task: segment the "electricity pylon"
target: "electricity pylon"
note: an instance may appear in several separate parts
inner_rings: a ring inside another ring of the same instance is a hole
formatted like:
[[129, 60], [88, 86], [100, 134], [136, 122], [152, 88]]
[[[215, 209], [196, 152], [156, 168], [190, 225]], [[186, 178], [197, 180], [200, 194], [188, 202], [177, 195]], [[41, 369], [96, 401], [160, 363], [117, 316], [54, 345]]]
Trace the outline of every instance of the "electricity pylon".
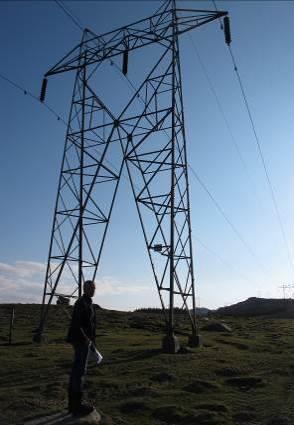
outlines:
[[[199, 341], [196, 317], [194, 272], [193, 263], [187, 157], [180, 61], [179, 36], [203, 25], [225, 16], [227, 12], [205, 11], [177, 8], [174, 0], [164, 3], [154, 15], [102, 35], [97, 35], [85, 28], [81, 43], [70, 51], [67, 55], [45, 74], [41, 96], [44, 101], [48, 76], [76, 70], [76, 74], [58, 190], [42, 304], [40, 323], [35, 339], [40, 340], [48, 313], [49, 306], [54, 296], [80, 296], [83, 282], [89, 279], [95, 279], [124, 164], [130, 181], [166, 324], [166, 335], [163, 341], [163, 349], [168, 352], [175, 352], [180, 348], [174, 333], [174, 307], [178, 305], [187, 311], [192, 329], [190, 345], [198, 345]], [[144, 48], [150, 50], [148, 60], [151, 65], [135, 92], [117, 114], [96, 94], [100, 87], [94, 78], [103, 63], [122, 57], [122, 74], [127, 75], [129, 56]]]
[[278, 287], [282, 289], [283, 289], [283, 299], [286, 300], [286, 289], [294, 289], [294, 285], [290, 284], [284, 284], [281, 286]]

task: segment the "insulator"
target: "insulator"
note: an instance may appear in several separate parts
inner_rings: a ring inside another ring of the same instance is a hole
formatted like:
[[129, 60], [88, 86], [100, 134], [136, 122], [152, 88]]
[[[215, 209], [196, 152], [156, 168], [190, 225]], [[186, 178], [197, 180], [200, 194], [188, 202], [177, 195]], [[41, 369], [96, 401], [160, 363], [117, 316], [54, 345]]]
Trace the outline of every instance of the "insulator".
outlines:
[[126, 49], [123, 53], [123, 60], [122, 71], [124, 75], [126, 75], [128, 71], [128, 49]]
[[232, 40], [231, 37], [230, 24], [230, 20], [228, 16], [226, 16], [223, 21], [224, 23], [224, 27], [225, 41], [227, 45], [231, 45], [230, 44]]
[[133, 139], [132, 134], [128, 134], [127, 136], [127, 140], [128, 142], [132, 142]]
[[41, 92], [40, 97], [40, 101], [43, 102], [44, 102], [46, 94], [47, 85], [48, 81], [46, 78], [44, 78], [42, 84]]
[[163, 248], [162, 244], [157, 244], [156, 246], [155, 244], [153, 248], [155, 252], [161, 252]]

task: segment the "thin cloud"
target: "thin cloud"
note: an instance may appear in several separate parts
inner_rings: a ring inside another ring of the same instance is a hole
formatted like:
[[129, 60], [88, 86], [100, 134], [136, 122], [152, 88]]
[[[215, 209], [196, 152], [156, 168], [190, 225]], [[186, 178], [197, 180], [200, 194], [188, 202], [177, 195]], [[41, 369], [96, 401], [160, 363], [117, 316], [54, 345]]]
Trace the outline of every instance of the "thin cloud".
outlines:
[[124, 284], [120, 281], [109, 276], [107, 277], [101, 277], [103, 278], [97, 280], [97, 290], [98, 294], [103, 296], [104, 295], [114, 294], [115, 295], [124, 294], [139, 293], [146, 290], [150, 289], [148, 286], [144, 285], [130, 285]]
[[[29, 261], [17, 261], [12, 264], [4, 263], [0, 263], [0, 302], [40, 303], [42, 298], [44, 283], [44, 279], [47, 265], [45, 263]], [[149, 286], [142, 284], [138, 282], [134, 284], [127, 284], [110, 276], [107, 276], [96, 279], [97, 291], [97, 295], [103, 297], [120, 295], [125, 296], [141, 293], [150, 290]], [[65, 271], [64, 283], [59, 289], [63, 289], [64, 293], [71, 293], [75, 288], [72, 276], [69, 271]]]

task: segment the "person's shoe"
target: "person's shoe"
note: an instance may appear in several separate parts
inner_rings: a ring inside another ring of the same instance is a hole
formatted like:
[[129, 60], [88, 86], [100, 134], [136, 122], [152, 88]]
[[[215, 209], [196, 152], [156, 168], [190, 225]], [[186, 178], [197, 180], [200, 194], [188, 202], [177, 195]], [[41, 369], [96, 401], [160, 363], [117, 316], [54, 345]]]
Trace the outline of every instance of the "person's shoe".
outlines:
[[75, 416], [82, 416], [87, 415], [93, 412], [95, 407], [87, 403], [83, 403], [71, 412]]
[[[94, 411], [94, 407], [91, 405], [87, 403], [83, 403], [81, 402], [82, 398], [82, 393], [76, 393], [72, 394], [72, 399], [69, 398], [69, 404], [70, 408], [69, 412], [74, 416], [84, 416], [89, 414]], [[71, 399], [71, 403], [70, 405], [70, 401]]]

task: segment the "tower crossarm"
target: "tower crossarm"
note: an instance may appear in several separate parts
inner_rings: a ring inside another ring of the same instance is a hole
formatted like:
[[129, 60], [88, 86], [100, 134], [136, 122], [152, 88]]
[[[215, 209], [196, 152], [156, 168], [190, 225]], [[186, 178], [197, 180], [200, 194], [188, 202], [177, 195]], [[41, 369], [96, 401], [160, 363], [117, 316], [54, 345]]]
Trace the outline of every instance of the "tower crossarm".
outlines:
[[[172, 39], [173, 35], [172, 26], [173, 28], [173, 10], [169, 9], [134, 23], [101, 35], [97, 35], [89, 29], [85, 29], [84, 34], [83, 41], [76, 46], [45, 74], [46, 77], [52, 75], [79, 69], [81, 67], [99, 63], [116, 56], [154, 43], [163, 43], [168, 45]], [[187, 9], [176, 9], [177, 23], [177, 36], [220, 18], [226, 16], [228, 12]], [[81, 61], [81, 52], [87, 51], [87, 57], [85, 61]]]

